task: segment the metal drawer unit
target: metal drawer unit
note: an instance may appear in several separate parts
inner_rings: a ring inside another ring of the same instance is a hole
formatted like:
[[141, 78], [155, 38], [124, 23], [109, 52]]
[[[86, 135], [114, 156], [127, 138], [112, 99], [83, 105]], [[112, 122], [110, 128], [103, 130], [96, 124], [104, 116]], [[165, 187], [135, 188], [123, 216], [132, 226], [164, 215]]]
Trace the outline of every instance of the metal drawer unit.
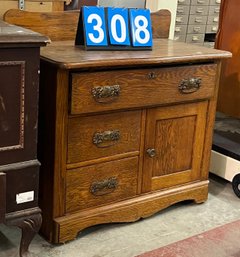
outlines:
[[[214, 39], [218, 29], [218, 25], [220, 6], [221, 0], [178, 0], [178, 1], [175, 30], [174, 35], [174, 39], [178, 41], [182, 41], [190, 43], [199, 44], [211, 47], [215, 44], [212, 41]], [[208, 40], [209, 36], [212, 40]]]

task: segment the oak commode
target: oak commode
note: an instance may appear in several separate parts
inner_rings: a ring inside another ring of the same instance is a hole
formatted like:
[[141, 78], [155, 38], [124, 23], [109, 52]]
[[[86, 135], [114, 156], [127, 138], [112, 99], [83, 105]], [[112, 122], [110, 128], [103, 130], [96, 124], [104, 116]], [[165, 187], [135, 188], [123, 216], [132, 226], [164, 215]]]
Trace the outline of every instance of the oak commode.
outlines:
[[208, 195], [208, 175], [209, 161], [218, 87], [218, 76], [220, 69], [221, 59], [230, 57], [230, 53], [164, 39], [154, 39], [152, 51], [86, 51], [74, 46], [74, 41], [56, 42], [41, 50], [40, 107], [40, 138], [39, 157], [41, 162], [40, 195], [40, 205], [43, 211], [43, 225], [41, 231], [48, 240], [57, 243], [74, 239], [80, 230], [93, 225], [111, 222], [126, 222], [135, 221], [142, 217], [147, 217], [175, 203], [185, 200], [193, 200], [198, 203], [204, 202]]

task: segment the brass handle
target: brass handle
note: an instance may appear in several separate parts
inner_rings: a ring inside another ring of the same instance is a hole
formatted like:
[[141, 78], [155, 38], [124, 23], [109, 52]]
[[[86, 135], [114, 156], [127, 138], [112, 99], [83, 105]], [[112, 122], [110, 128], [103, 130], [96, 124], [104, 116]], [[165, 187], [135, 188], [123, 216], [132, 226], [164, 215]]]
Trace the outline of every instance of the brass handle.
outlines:
[[147, 149], [147, 151], [146, 151], [150, 158], [151, 157], [152, 158], [156, 156], [156, 150], [154, 149], [149, 148], [151, 149]]
[[116, 177], [113, 177], [106, 179], [102, 181], [97, 182], [93, 182], [91, 186], [90, 187], [90, 193], [91, 193], [96, 196], [99, 196], [111, 193], [116, 189], [118, 185], [118, 181]]
[[112, 102], [118, 98], [120, 94], [120, 86], [118, 85], [114, 85], [112, 86], [103, 86], [93, 87], [92, 90], [92, 95], [96, 102], [103, 103], [107, 103]]
[[93, 136], [92, 142], [98, 147], [101, 148], [109, 147], [117, 143], [118, 140], [119, 142], [121, 135], [119, 130], [111, 130], [113, 131], [96, 132]]
[[183, 94], [188, 94], [193, 93], [200, 89], [202, 80], [199, 78], [189, 78], [191, 79], [186, 79], [182, 80], [179, 86], [178, 87], [179, 91]]

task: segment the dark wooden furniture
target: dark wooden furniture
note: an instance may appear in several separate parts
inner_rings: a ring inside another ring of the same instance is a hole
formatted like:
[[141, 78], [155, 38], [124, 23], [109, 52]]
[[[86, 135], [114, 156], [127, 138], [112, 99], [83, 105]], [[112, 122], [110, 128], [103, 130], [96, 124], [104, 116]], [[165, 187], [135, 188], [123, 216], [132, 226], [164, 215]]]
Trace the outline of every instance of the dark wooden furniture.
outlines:
[[45, 45], [48, 39], [40, 34], [0, 21], [0, 221], [10, 225], [19, 226], [22, 230], [22, 238], [20, 248], [20, 256], [28, 256], [28, 247], [33, 237], [39, 230], [41, 223], [41, 212], [38, 206], [38, 192], [39, 162], [37, 159], [37, 124], [38, 102], [39, 69], [40, 51], [40, 46]]
[[240, 47], [239, 49], [240, 41], [240, 37], [239, 33], [240, 27], [239, 11], [240, 7], [240, 1], [236, 0], [226, 1], [228, 0], [222, 0], [221, 3], [220, 14], [219, 29], [216, 40], [215, 47], [216, 48], [230, 51], [232, 54], [232, 58], [224, 61], [222, 67], [220, 82], [218, 102], [217, 107], [218, 111], [236, 118], [240, 118]]
[[75, 238], [78, 232], [87, 227], [98, 224], [112, 222], [128, 222], [152, 215], [162, 209], [183, 200], [193, 200], [198, 203], [205, 202], [208, 194], [208, 170], [218, 86], [218, 77], [221, 59], [230, 57], [230, 53], [172, 41], [165, 39], [155, 39], [152, 51], [117, 52], [111, 51], [86, 51], [74, 46], [73, 42], [56, 42], [41, 50], [40, 107], [40, 134], [39, 157], [42, 164], [40, 184], [40, 205], [43, 211], [43, 223], [41, 231], [48, 240], [55, 243], [64, 242]]

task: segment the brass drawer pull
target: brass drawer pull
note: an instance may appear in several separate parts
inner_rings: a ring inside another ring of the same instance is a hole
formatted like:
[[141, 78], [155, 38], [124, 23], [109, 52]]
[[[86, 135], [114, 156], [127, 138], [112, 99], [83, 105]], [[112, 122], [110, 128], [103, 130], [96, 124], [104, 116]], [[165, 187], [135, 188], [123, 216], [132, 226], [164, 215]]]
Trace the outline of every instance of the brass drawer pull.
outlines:
[[187, 94], [195, 92], [200, 89], [202, 80], [200, 79], [202, 78], [189, 78], [191, 79], [186, 79], [182, 80], [179, 86], [178, 87], [179, 91], [183, 94]]
[[118, 98], [120, 94], [120, 86], [118, 85], [114, 85], [112, 86], [103, 86], [93, 87], [92, 90], [92, 95], [94, 98], [96, 102], [103, 103], [107, 103], [112, 102]]
[[118, 185], [118, 181], [116, 177], [112, 177], [105, 180], [97, 182], [93, 182], [91, 186], [90, 187], [90, 193], [91, 193], [96, 196], [100, 196], [112, 193], [117, 187]]
[[109, 147], [117, 143], [120, 139], [120, 131], [118, 130], [114, 130], [112, 131], [96, 132], [93, 136], [93, 145], [94, 143], [97, 147], [102, 148]]

